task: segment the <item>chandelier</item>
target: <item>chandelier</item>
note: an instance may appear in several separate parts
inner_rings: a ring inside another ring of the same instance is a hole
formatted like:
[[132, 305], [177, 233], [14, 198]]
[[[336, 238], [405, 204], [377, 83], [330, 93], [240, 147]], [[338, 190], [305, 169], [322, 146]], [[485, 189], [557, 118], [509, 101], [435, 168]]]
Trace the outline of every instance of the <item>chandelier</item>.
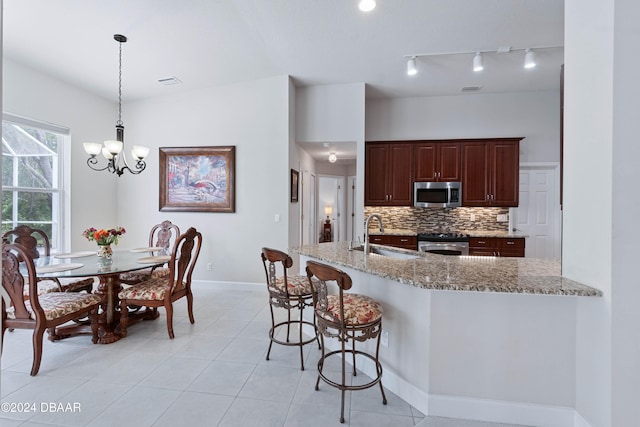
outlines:
[[[146, 166], [144, 159], [150, 151], [149, 147], [136, 145], [132, 146], [131, 155], [136, 164], [133, 167], [128, 164], [124, 149], [124, 127], [121, 119], [122, 111], [122, 44], [128, 40], [125, 35], [115, 34], [114, 38], [119, 44], [119, 66], [118, 107], [118, 119], [116, 125], [116, 140], [107, 140], [102, 144], [89, 142], [83, 143], [84, 149], [89, 156], [86, 164], [92, 169], [98, 171], [108, 170], [107, 171], [121, 176], [126, 169], [133, 174], [138, 174], [144, 170]], [[97, 157], [100, 153], [107, 161], [106, 166], [102, 167], [98, 166], [99, 161]]]

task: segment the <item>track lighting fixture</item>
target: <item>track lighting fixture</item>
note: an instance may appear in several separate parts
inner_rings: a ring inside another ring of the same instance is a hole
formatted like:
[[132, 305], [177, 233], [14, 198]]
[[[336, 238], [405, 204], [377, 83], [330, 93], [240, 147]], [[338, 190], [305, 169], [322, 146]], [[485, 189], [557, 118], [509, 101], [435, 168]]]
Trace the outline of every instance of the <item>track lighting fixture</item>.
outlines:
[[359, 9], [364, 12], [368, 12], [372, 10], [376, 7], [376, 1], [374, 0], [360, 0], [358, 4]]
[[477, 51], [473, 59], [473, 71], [476, 72], [482, 71], [484, 67], [483, 66], [483, 58], [481, 53]]
[[526, 50], [525, 57], [524, 68], [534, 68], [536, 65], [536, 61], [535, 54], [531, 49], [527, 48]]
[[407, 74], [411, 76], [417, 74], [416, 58], [421, 57], [446, 56], [459, 55], [469, 55], [473, 54], [473, 71], [478, 72], [483, 70], [483, 54], [492, 54], [503, 55], [518, 51], [525, 51], [525, 55], [524, 68], [532, 68], [536, 67], [536, 54], [533, 50], [554, 49], [563, 49], [565, 46], [538, 46], [530, 48], [512, 48], [509, 46], [504, 46], [494, 50], [468, 51], [437, 53], [425, 53], [404, 55], [407, 60]]
[[409, 58], [407, 62], [407, 75], [412, 76], [417, 74], [416, 57], [417, 56], [412, 56], [414, 57]]

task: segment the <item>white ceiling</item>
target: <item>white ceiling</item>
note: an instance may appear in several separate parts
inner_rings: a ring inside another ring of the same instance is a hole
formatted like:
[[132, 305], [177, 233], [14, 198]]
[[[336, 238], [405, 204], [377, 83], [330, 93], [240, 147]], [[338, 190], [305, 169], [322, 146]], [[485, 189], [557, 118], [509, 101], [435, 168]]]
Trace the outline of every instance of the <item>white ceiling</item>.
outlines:
[[[563, 46], [564, 1], [560, 0], [377, 0], [378, 8], [367, 14], [359, 11], [355, 0], [4, 0], [3, 23], [3, 56], [55, 76], [111, 100], [117, 100], [118, 66], [118, 45], [112, 34], [125, 34], [129, 40], [123, 47], [123, 100], [128, 101], [170, 93], [282, 75], [291, 75], [297, 86], [365, 82], [367, 98], [458, 95], [464, 86], [482, 86], [481, 93], [559, 90], [559, 68], [563, 61], [563, 48], [537, 51], [538, 66], [531, 70], [523, 69], [524, 52], [494, 53], [500, 47], [522, 48], [544, 46]], [[479, 51], [495, 51], [484, 55], [484, 72], [474, 73], [471, 68], [472, 54], [418, 57], [419, 74], [412, 77], [406, 75], [406, 55]], [[184, 83], [164, 87], [157, 80], [174, 76]]]

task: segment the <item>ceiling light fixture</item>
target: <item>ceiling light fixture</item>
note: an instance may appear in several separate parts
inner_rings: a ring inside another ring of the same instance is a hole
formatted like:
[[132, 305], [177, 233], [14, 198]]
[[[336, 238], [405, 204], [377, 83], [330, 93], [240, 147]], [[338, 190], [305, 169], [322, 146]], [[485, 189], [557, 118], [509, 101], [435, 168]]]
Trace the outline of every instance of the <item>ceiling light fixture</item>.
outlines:
[[407, 75], [413, 75], [417, 74], [416, 60], [420, 57], [445, 56], [460, 55], [469, 55], [473, 54], [473, 71], [483, 71], [483, 54], [508, 54], [515, 51], [526, 51], [524, 68], [534, 68], [536, 65], [536, 56], [534, 49], [537, 51], [547, 49], [563, 49], [565, 46], [540, 46], [529, 48], [512, 48], [509, 46], [504, 47], [500, 47], [495, 50], [465, 51], [437, 53], [424, 53], [403, 55], [407, 60]]
[[417, 74], [416, 56], [413, 56], [407, 60], [407, 75], [412, 76]]
[[337, 161], [337, 157], [335, 153], [331, 152], [328, 157], [328, 161], [331, 163], [335, 163]]
[[473, 59], [473, 71], [476, 72], [482, 71], [484, 69], [483, 64], [483, 58], [481, 53], [477, 51]]
[[373, 10], [376, 6], [376, 1], [374, 0], [360, 0], [358, 4], [359, 9], [364, 12], [369, 12]]
[[535, 52], [528, 48], [526, 50], [525, 57], [524, 68], [528, 69], [536, 67], [536, 63]]
[[[89, 157], [86, 164], [92, 169], [98, 171], [106, 170], [111, 173], [115, 173], [119, 178], [126, 170], [135, 175], [143, 171], [146, 167], [144, 159], [150, 151], [149, 147], [134, 145], [130, 153], [136, 162], [133, 168], [129, 166], [124, 150], [124, 127], [121, 119], [122, 111], [122, 44], [128, 40], [125, 35], [116, 34], [112, 37], [119, 43], [119, 72], [118, 101], [118, 119], [116, 125], [116, 140], [110, 140], [104, 141], [104, 144], [87, 142], [82, 144]], [[107, 160], [107, 165], [101, 168], [97, 167], [98, 161], [97, 156], [101, 153]]]

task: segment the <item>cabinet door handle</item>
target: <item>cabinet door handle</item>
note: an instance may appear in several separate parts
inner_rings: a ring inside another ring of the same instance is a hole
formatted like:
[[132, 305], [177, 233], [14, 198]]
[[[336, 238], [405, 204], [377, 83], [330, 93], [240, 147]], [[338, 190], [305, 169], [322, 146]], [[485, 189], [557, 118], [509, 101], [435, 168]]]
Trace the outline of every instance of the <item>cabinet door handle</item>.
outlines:
[[401, 242], [408, 242], [408, 239], [400, 239]]
[[478, 241], [478, 244], [486, 244], [486, 242], [484, 241]]
[[513, 245], [516, 243], [512, 241], [508, 241], [507, 244], [508, 245]]

